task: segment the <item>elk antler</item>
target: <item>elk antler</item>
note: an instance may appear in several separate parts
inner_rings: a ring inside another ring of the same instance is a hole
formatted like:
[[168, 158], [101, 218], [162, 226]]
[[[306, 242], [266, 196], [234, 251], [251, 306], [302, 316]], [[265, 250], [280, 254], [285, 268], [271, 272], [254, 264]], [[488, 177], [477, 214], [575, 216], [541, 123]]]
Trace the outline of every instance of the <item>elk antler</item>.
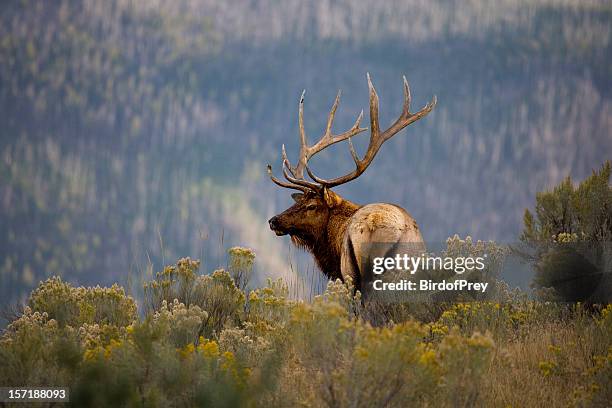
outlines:
[[360, 113], [351, 129], [339, 135], [333, 135], [331, 131], [332, 126], [336, 111], [340, 101], [341, 91], [338, 92], [329, 114], [326, 127], [324, 134], [318, 142], [312, 146], [308, 146], [303, 120], [304, 100], [305, 90], [300, 97], [299, 110], [299, 117], [300, 147], [298, 164], [292, 168], [286, 156], [285, 150], [283, 145], [283, 161], [288, 167], [292, 175], [300, 180], [304, 178], [303, 172], [310, 158], [320, 151], [331, 145], [350, 138], [368, 129], [366, 128], [361, 128], [360, 123], [363, 116], [363, 111]]
[[[334, 136], [331, 132], [331, 128], [340, 97], [339, 91], [329, 114], [325, 132], [322, 138], [314, 145], [308, 146], [303, 124], [303, 111], [304, 91], [300, 99], [299, 112], [300, 146], [299, 159], [296, 166], [292, 167], [287, 157], [284, 145], [282, 147], [283, 173], [289, 183], [282, 182], [274, 177], [271, 172], [271, 168], [268, 164], [268, 172], [273, 182], [283, 187], [303, 190], [310, 189], [318, 192], [323, 188], [329, 188], [346, 183], [356, 178], [364, 172], [373, 160], [383, 143], [407, 126], [428, 114], [436, 104], [437, 100], [435, 95], [430, 103], [416, 113], [410, 113], [411, 94], [407, 79], [403, 76], [404, 92], [404, 101], [402, 113], [396, 121], [387, 129], [381, 133], [379, 125], [379, 119], [378, 96], [368, 73], [367, 76], [369, 91], [370, 117], [370, 140], [368, 148], [363, 159], [359, 159], [352, 143], [351, 138], [367, 129], [359, 126], [364, 112], [361, 112], [352, 128], [342, 134]], [[322, 179], [313, 174], [307, 163], [315, 154], [333, 144], [348, 139], [350, 152], [356, 166], [355, 170], [346, 175], [329, 180]], [[304, 168], [314, 182], [305, 180], [303, 174]]]

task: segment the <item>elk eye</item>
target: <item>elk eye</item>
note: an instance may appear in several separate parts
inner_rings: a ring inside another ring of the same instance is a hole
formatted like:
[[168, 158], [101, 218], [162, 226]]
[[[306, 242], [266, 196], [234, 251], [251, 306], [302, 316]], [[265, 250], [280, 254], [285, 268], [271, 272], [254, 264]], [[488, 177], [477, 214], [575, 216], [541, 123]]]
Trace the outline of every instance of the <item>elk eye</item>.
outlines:
[[317, 208], [318, 207], [314, 204], [311, 204], [307, 206], [306, 209], [307, 210], [313, 210]]

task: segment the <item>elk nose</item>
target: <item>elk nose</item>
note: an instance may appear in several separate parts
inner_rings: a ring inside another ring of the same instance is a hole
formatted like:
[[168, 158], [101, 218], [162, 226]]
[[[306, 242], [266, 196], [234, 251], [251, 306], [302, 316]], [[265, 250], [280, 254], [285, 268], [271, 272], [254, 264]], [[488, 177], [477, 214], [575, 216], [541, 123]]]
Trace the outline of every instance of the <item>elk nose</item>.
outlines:
[[273, 230], [277, 228], [278, 226], [278, 220], [277, 216], [273, 216], [269, 221], [268, 220], [270, 228]]

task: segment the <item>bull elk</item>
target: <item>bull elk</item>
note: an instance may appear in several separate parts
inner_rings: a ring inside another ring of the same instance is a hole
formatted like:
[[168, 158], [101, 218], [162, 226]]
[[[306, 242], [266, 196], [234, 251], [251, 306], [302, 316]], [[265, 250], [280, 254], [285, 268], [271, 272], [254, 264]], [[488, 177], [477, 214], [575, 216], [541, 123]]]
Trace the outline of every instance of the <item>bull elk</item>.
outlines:
[[[299, 125], [300, 143], [299, 156], [295, 167], [290, 163], [283, 144], [282, 149], [282, 170], [286, 182], [273, 176], [271, 165], [266, 166], [272, 181], [279, 186], [302, 191], [291, 195], [295, 204], [269, 220], [270, 228], [279, 236], [288, 234], [295, 245], [311, 252], [319, 268], [328, 278], [345, 280], [350, 276], [356, 288], [362, 290], [371, 275], [368, 265], [374, 256], [372, 243], [385, 243], [387, 249], [401, 243], [411, 243], [421, 254], [425, 249], [423, 239], [416, 222], [407, 211], [396, 205], [384, 203], [374, 203], [361, 206], [350, 201], [333, 192], [332, 188], [356, 179], [367, 169], [384, 143], [407, 126], [428, 114], [436, 105], [436, 97], [422, 109], [415, 113], [410, 112], [411, 95], [407, 79], [403, 77], [404, 99], [402, 112], [399, 117], [388, 129], [381, 131], [379, 124], [379, 99], [368, 73], [370, 129], [369, 145], [363, 159], [359, 159], [350, 138], [368, 129], [360, 127], [363, 111], [349, 130], [338, 135], [332, 134], [332, 125], [340, 99], [339, 91], [328, 117], [325, 132], [318, 142], [308, 146], [303, 120], [304, 91], [299, 102]], [[316, 176], [308, 165], [310, 159], [325, 148], [344, 140], [348, 141], [349, 149], [356, 167], [351, 173], [328, 180]], [[311, 180], [304, 178], [305, 170]]]

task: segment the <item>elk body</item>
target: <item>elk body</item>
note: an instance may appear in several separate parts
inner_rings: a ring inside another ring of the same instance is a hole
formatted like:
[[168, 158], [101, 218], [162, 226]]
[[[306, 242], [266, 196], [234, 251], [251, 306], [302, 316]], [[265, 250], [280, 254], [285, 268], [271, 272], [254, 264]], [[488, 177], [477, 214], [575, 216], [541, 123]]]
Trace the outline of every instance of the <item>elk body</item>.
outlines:
[[[362, 160], [358, 157], [350, 138], [368, 129], [360, 127], [363, 111], [351, 129], [339, 135], [333, 135], [331, 130], [335, 113], [339, 103], [339, 92], [329, 114], [325, 133], [316, 144], [308, 145], [303, 123], [304, 92], [300, 98], [299, 111], [300, 149], [297, 164], [292, 166], [282, 145], [282, 169], [286, 181], [277, 180], [268, 164], [268, 172], [272, 181], [280, 186], [302, 191], [291, 195], [296, 203], [280, 214], [269, 219], [270, 228], [278, 235], [290, 235], [294, 244], [311, 252], [322, 272], [329, 278], [345, 280], [350, 277], [358, 290], [364, 290], [371, 277], [371, 262], [375, 257], [392, 256], [398, 246], [407, 246], [418, 256], [426, 249], [417, 223], [407, 211], [397, 205], [382, 203], [375, 203], [362, 206], [349, 201], [330, 189], [353, 180], [360, 176], [370, 164], [384, 142], [412, 123], [428, 114], [436, 104], [436, 97], [422, 109], [415, 113], [410, 112], [410, 89], [404, 76], [404, 102], [401, 115], [388, 129], [381, 131], [379, 125], [378, 96], [368, 74], [370, 112], [370, 143]], [[351, 173], [329, 180], [317, 177], [307, 165], [311, 157], [327, 147], [346, 139], [356, 167]], [[304, 178], [305, 170], [311, 180]]]

